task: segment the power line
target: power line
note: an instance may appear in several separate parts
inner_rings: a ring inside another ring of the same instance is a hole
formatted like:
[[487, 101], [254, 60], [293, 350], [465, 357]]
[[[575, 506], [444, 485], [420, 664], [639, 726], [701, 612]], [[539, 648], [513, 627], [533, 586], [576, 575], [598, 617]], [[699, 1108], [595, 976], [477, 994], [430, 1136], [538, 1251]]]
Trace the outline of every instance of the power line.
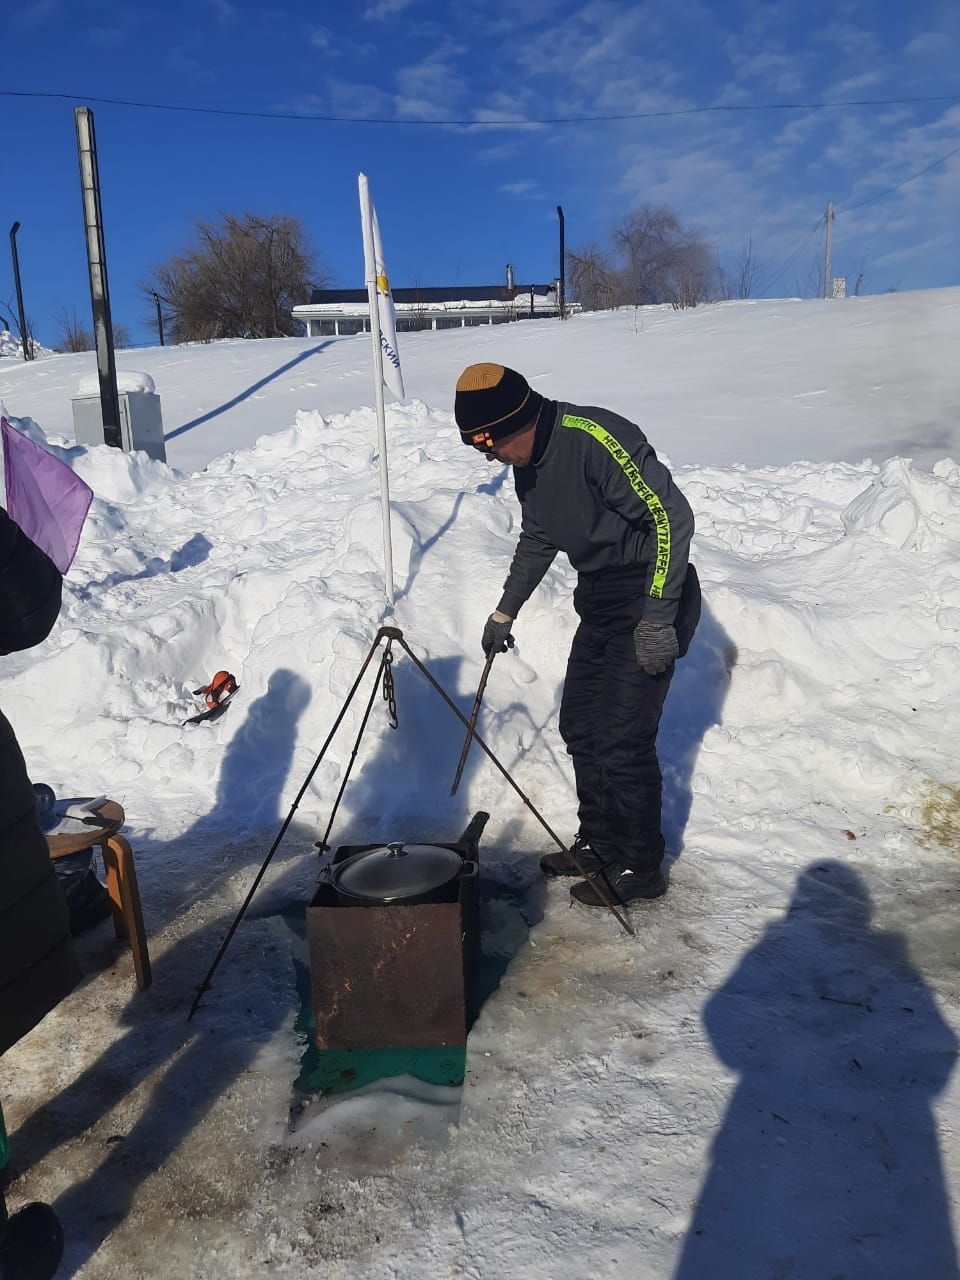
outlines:
[[774, 111], [815, 111], [848, 108], [874, 107], [960, 101], [960, 94], [891, 99], [711, 105], [631, 113], [558, 117], [506, 117], [493, 120], [462, 119], [398, 119], [394, 117], [362, 117], [286, 111], [247, 110], [73, 94], [56, 91], [22, 91], [1, 89], [0, 97], [62, 100], [151, 110], [270, 120], [291, 120], [346, 124], [431, 127], [453, 126], [490, 128], [604, 123], [665, 118], [715, 113], [736, 113]]
[[856, 203], [839, 207], [836, 212], [847, 212], [858, 209], [882, 199], [926, 174], [943, 163], [954, 155], [960, 153], [960, 145], [938, 158], [920, 170], [894, 185], [879, 192], [874, 195]]
[[802, 253], [814, 235], [824, 223], [825, 217], [821, 215], [786, 259], [776, 274], [763, 283], [762, 287], [758, 287], [757, 293], [762, 295], [781, 279], [790, 266]]
[[[835, 208], [833, 213], [848, 212], [879, 201], [929, 172], [960, 152], [959, 145], [900, 182], [856, 203]], [[813, 235], [826, 220], [822, 214], [787, 258], [777, 273], [756, 289], [758, 294], [766, 293], [768, 289], [777, 283], [792, 263], [796, 260], [806, 247]]]

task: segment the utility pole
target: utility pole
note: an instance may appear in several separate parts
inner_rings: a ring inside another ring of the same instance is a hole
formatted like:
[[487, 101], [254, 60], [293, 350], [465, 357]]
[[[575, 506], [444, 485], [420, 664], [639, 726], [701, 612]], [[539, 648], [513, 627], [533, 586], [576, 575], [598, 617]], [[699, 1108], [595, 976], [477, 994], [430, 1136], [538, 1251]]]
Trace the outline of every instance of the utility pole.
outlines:
[[560, 257], [559, 276], [559, 316], [562, 322], [565, 318], [565, 223], [563, 209], [558, 203], [557, 210], [559, 221]]
[[162, 310], [160, 297], [156, 291], [153, 294], [156, 306], [157, 320], [159, 335], [160, 346], [164, 346], [164, 336]]
[[21, 283], [16, 236], [20, 226], [19, 221], [15, 221], [10, 230], [10, 236], [11, 250], [18, 307], [19, 322], [22, 351], [24, 362], [32, 359], [32, 349], [26, 325], [24, 304]]
[[832, 202], [828, 202], [826, 217], [825, 271], [823, 291], [824, 300], [832, 296], [832, 225], [834, 217], [834, 208]]
[[79, 107], [75, 109], [77, 139], [96, 352], [99, 377], [104, 443], [122, 449], [119, 403], [108, 283], [93, 113], [89, 108]]

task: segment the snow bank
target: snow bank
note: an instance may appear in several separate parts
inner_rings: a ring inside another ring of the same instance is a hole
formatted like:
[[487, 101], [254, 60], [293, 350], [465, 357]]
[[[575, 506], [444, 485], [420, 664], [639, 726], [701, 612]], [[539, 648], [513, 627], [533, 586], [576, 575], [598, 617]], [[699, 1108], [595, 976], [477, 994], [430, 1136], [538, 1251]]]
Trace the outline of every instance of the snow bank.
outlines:
[[[341, 415], [298, 414], [295, 426], [218, 460], [192, 479], [147, 458], [101, 448], [56, 450], [97, 493], [66, 592], [61, 623], [41, 650], [9, 661], [0, 679], [35, 771], [60, 789], [76, 787], [76, 760], [84, 759], [84, 789], [99, 793], [126, 784], [137, 821], [173, 834], [206, 813], [219, 769], [249, 710], [266, 700], [272, 714], [259, 725], [264, 744], [290, 730], [275, 681], [307, 691], [295, 725], [298, 743], [283, 791], [284, 803], [296, 791], [383, 617], [380, 526], [372, 409]], [[952, 645], [960, 608], [960, 583], [953, 570], [960, 533], [960, 468], [946, 463], [928, 474], [896, 459], [882, 466], [682, 468], [678, 477], [697, 514], [696, 559], [704, 585], [708, 613], [672, 698], [665, 731], [667, 773], [698, 759], [685, 803], [703, 829], [743, 830], [769, 826], [772, 812], [842, 816], [854, 805], [895, 845], [903, 833], [880, 812], [918, 776], [938, 776], [939, 707], [960, 689]], [[415, 402], [389, 408], [398, 623], [447, 685], [466, 700], [479, 675], [478, 633], [502, 582], [518, 530], [512, 480], [463, 449], [450, 414]], [[559, 561], [520, 617], [517, 651], [497, 664], [486, 704], [490, 739], [543, 807], [569, 829], [575, 821], [572, 776], [556, 728], [555, 706], [573, 626], [571, 570]], [[438, 703], [436, 707], [399, 664], [405, 731], [379, 742], [348, 795], [345, 817], [373, 836], [411, 828], [452, 828], [471, 804], [497, 809], [514, 845], [535, 838], [534, 828], [493, 775], [477, 764], [457, 803], [444, 793], [460, 729]], [[226, 718], [202, 732], [180, 727], [192, 687], [221, 667], [236, 673], [244, 694]], [[307, 801], [317, 821], [348, 755], [348, 742], [337, 742]], [[255, 819], [262, 807], [261, 753], [250, 750], [247, 794], [235, 804], [233, 819]], [[685, 719], [714, 718], [695, 743]], [[44, 699], [50, 687], [63, 691], [52, 709]]]
[[[8, 329], [0, 330], [0, 359], [7, 358], [22, 360], [22, 345], [19, 338], [12, 335]], [[34, 341], [33, 346], [34, 359], [39, 359], [53, 355], [52, 349], [47, 348]]]

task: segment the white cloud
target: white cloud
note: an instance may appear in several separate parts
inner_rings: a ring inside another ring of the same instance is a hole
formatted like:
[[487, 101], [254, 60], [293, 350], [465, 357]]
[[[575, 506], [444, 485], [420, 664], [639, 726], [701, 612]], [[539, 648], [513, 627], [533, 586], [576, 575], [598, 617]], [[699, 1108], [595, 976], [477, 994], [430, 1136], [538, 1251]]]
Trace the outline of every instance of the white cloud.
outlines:
[[[391, 97], [380, 86], [335, 78], [328, 78], [326, 82], [327, 100], [325, 106], [331, 114], [363, 118], [367, 117], [390, 118], [393, 114]], [[320, 113], [326, 113], [322, 108]]]
[[39, 26], [60, 14], [60, 0], [28, 0], [27, 3], [13, 6], [5, 10], [5, 16], [11, 15], [17, 26], [24, 27]]
[[796, 55], [782, 52], [773, 48], [769, 48], [752, 54], [746, 57], [738, 56], [735, 60], [737, 68], [736, 77], [740, 80], [758, 80], [761, 85], [781, 94], [797, 93], [802, 89], [805, 77], [802, 62]]
[[830, 46], [835, 52], [848, 59], [858, 68], [873, 64], [882, 59], [883, 52], [880, 40], [874, 31], [848, 20], [844, 17], [839, 17], [815, 33], [815, 39]]
[[862, 90], [876, 85], [884, 81], [884, 75], [878, 70], [871, 70], [844, 79], [832, 85], [824, 91], [823, 96], [826, 100], [842, 99], [848, 98]]
[[218, 22], [222, 27], [231, 24], [236, 17], [236, 9], [230, 0], [208, 0], [211, 6]]
[[102, 48], [113, 48], [119, 46], [125, 39], [126, 33], [121, 27], [92, 27], [85, 32], [84, 38], [85, 42], [92, 46]]
[[312, 47], [329, 57], [353, 59], [368, 58], [377, 52], [376, 45], [371, 42], [361, 42], [332, 31], [328, 27], [319, 26], [308, 29], [308, 39]]
[[450, 117], [464, 96], [466, 88], [463, 78], [454, 71], [453, 60], [463, 49], [446, 42], [419, 62], [398, 69], [395, 73], [396, 93], [395, 104], [397, 115], [403, 118], [427, 120]]
[[940, 233], [920, 243], [914, 243], [888, 253], [884, 254], [876, 259], [876, 266], [882, 266], [907, 261], [916, 256], [922, 255], [931, 251], [945, 249], [949, 247], [952, 238], [946, 233]]
[[497, 163], [514, 157], [522, 150], [522, 141], [517, 138], [482, 148], [474, 153], [474, 158], [480, 163]]
[[530, 180], [523, 180], [503, 185], [500, 189], [503, 192], [519, 196], [529, 195], [538, 189], [538, 184]]
[[401, 12], [410, 6], [415, 0], [371, 0], [364, 13], [364, 18], [369, 21], [382, 21], [389, 17]]
[[944, 51], [951, 43], [948, 37], [941, 32], [933, 31], [927, 31], [916, 36], [904, 47], [903, 52], [905, 56], [910, 57], [924, 58], [938, 55]]
[[193, 56], [186, 45], [179, 45], [171, 49], [167, 56], [167, 65], [176, 75], [196, 82], [207, 81], [214, 79], [213, 71], [205, 61]]

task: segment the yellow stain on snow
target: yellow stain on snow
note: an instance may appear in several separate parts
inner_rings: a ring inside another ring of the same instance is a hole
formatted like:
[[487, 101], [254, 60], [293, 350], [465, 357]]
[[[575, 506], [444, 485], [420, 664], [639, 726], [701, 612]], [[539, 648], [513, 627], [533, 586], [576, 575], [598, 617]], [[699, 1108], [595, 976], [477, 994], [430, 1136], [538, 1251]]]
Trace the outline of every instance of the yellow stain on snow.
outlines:
[[951, 787], [927, 778], [921, 784], [921, 810], [922, 830], [917, 842], [923, 847], [928, 847], [933, 843], [960, 855], [960, 787]]

